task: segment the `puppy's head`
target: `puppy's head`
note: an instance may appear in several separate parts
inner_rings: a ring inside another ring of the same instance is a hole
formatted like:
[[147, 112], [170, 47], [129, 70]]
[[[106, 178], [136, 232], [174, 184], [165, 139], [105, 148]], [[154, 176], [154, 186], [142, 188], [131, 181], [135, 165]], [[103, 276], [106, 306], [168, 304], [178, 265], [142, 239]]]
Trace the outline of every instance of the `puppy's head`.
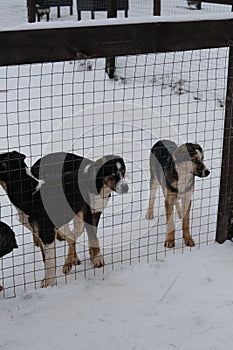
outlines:
[[17, 243], [15, 238], [15, 234], [9, 226], [4, 223], [0, 221], [0, 258], [9, 253], [13, 250], [13, 249], [18, 248]]
[[24, 161], [26, 157], [25, 155], [20, 153], [16, 151], [11, 151], [13, 152], [9, 152], [1, 154], [0, 155], [0, 180], [3, 181], [7, 181], [9, 180], [9, 176], [13, 179], [18, 180], [20, 176], [21, 172], [27, 168], [27, 166]]
[[183, 164], [182, 163], [187, 163], [182, 165], [186, 167], [188, 171], [192, 172], [195, 176], [202, 177], [207, 177], [210, 173], [209, 169], [206, 167], [203, 161], [204, 157], [203, 151], [200, 145], [198, 144], [189, 143], [185, 143], [177, 148], [174, 152], [173, 154], [173, 158], [176, 164], [181, 165]]
[[109, 155], [101, 158], [96, 161], [95, 164], [97, 170], [96, 177], [96, 188], [98, 193], [100, 193], [101, 189], [104, 185], [108, 186], [110, 189], [120, 194], [127, 193], [129, 188], [127, 183], [125, 179], [125, 173], [126, 169], [125, 164], [122, 158], [118, 156], [114, 155]]

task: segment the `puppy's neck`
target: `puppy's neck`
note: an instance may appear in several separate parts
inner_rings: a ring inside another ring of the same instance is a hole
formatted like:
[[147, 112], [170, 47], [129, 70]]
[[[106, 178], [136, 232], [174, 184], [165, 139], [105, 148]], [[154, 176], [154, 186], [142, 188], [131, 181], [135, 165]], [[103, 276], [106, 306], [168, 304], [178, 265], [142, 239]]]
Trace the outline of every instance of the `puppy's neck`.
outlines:
[[99, 194], [89, 193], [89, 201], [90, 201], [89, 205], [92, 213], [103, 212], [106, 207], [107, 207], [111, 194], [112, 191], [105, 183], [101, 189]]
[[191, 163], [189, 162], [181, 162], [183, 163], [176, 164], [176, 170], [178, 175], [178, 179], [176, 182], [176, 187], [178, 191], [178, 195], [182, 195], [188, 192], [193, 191], [194, 183], [194, 175], [192, 169], [192, 165], [187, 163]]

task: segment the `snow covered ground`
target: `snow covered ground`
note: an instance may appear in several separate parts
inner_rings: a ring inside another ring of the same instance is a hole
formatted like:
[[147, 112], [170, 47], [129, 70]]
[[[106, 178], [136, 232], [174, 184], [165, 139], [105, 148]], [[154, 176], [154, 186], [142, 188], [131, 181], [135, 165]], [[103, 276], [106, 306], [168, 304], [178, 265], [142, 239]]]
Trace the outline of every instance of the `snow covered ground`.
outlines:
[[[232, 243], [228, 242], [221, 246], [214, 243], [218, 197], [224, 112], [224, 102], [228, 56], [227, 49], [150, 55], [116, 59], [118, 80], [110, 81], [104, 72], [105, 60], [95, 60], [16, 67], [0, 67], [0, 111], [1, 129], [0, 142], [1, 152], [15, 149], [27, 154], [26, 160], [29, 166], [43, 154], [57, 150], [71, 150], [93, 159], [109, 153], [121, 153], [126, 161], [130, 193], [122, 197], [114, 195], [101, 220], [99, 230], [100, 243], [104, 250], [106, 263], [104, 270], [93, 270], [88, 259], [88, 250], [85, 234], [80, 240], [77, 248], [83, 263], [65, 278], [61, 270], [66, 252], [66, 244], [57, 242], [58, 272], [58, 286], [44, 290], [39, 289], [43, 269], [40, 252], [33, 247], [31, 234], [18, 223], [15, 210], [1, 190], [1, 219], [14, 227], [20, 248], [0, 261], [0, 282], [6, 286], [0, 301], [1, 317], [0, 321], [1, 333], [0, 350], [20, 350], [30, 346], [36, 349], [63, 349], [65, 345], [72, 349], [79, 347], [83, 350], [108, 348], [112, 350], [119, 349], [191, 349], [201, 348], [209, 350], [232, 347], [231, 323], [232, 301], [229, 276], [232, 259]], [[184, 248], [181, 238], [180, 221], [177, 219], [177, 235], [176, 250], [165, 251], [163, 245], [165, 230], [164, 200], [160, 190], [156, 203], [155, 218], [150, 224], [145, 220], [149, 183], [149, 172], [148, 161], [150, 148], [159, 138], [168, 138], [180, 144], [187, 141], [201, 143], [205, 152], [206, 165], [211, 169], [211, 177], [197, 180], [192, 209], [192, 233], [197, 244], [195, 249]], [[12, 0], [9, 4], [2, 0], [0, 23], [1, 30], [26, 23], [26, 10], [24, 1]], [[203, 11], [194, 11], [187, 8], [185, 0], [163, 0], [161, 11], [165, 14], [182, 14], [229, 13], [229, 6], [203, 4]], [[131, 0], [131, 16], [150, 14], [152, 1]], [[62, 19], [56, 19], [56, 10], [52, 9], [51, 22], [76, 21], [76, 13], [70, 18], [68, 9], [62, 9]]]
[[134, 264], [130, 267], [118, 265], [115, 271], [111, 271], [103, 276], [73, 282], [67, 285], [24, 293], [15, 299], [1, 301], [1, 316], [0, 320], [1, 334], [1, 350], [24, 350], [33, 346], [33, 349], [60, 350], [66, 348], [88, 350], [94, 348], [98, 350], [106, 349], [115, 350], [143, 349], [152, 350], [157, 349], [168, 350], [172, 349], [187, 350], [203, 349], [208, 350], [231, 350], [233, 339], [231, 322], [233, 309], [232, 286], [232, 280], [231, 276], [233, 259], [232, 250], [232, 243], [228, 242], [221, 246], [216, 244], [189, 253], [173, 255], [163, 260], [146, 263]]

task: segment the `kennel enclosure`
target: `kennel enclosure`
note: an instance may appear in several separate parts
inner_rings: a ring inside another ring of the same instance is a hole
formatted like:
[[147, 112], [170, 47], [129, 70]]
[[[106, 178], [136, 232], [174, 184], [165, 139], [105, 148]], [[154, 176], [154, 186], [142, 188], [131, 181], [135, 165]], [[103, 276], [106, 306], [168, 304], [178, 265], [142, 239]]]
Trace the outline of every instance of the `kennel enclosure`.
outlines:
[[[231, 207], [232, 101], [232, 17], [230, 13], [226, 18], [198, 20], [167, 20], [160, 18], [130, 20], [108, 20], [107, 24], [93, 22], [74, 24], [68, 27], [54, 28], [12, 30], [0, 32], [0, 46], [3, 53], [0, 57], [1, 91], [0, 97], [2, 125], [1, 147], [3, 151], [18, 150], [26, 155], [29, 166], [44, 154], [58, 150], [69, 151], [95, 159], [104, 154], [119, 153], [125, 158], [131, 191], [126, 197], [113, 196], [111, 204], [103, 216], [99, 230], [100, 240], [106, 262], [106, 268], [114, 268], [115, 264], [156, 257], [160, 254], [170, 254], [163, 246], [165, 227], [162, 193], [158, 195], [156, 210], [156, 220], [149, 224], [145, 219], [145, 211], [148, 202], [149, 170], [149, 150], [158, 138], [170, 138], [179, 144], [189, 141], [199, 142], [203, 146], [206, 162], [211, 171], [211, 178], [197, 182], [194, 194], [191, 225], [197, 246], [214, 242], [217, 228], [217, 241], [222, 242], [227, 238]], [[1, 219], [7, 221], [16, 230], [20, 248], [10, 256], [3, 259], [1, 270], [5, 296], [14, 296], [19, 288], [37, 288], [44, 269], [40, 254], [33, 246], [31, 234], [18, 222], [15, 210], [9, 202], [5, 193], [1, 191]], [[65, 281], [91, 273], [103, 273], [93, 269], [89, 262], [87, 243], [85, 236], [78, 243], [83, 264], [73, 268], [71, 275], [63, 276], [61, 269], [67, 248], [65, 244], [57, 242], [58, 278]], [[116, 76], [112, 81], [105, 73], [105, 57], [116, 57]], [[180, 227], [177, 221], [177, 246], [172, 252], [185, 249], [180, 236]]]

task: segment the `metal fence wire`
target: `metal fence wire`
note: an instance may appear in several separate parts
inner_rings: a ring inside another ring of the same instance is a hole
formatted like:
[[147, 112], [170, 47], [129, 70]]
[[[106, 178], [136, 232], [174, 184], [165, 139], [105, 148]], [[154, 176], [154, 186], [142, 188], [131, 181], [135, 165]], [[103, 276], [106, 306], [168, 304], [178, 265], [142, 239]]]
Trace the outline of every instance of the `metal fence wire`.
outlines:
[[[1, 153], [15, 151], [25, 154], [25, 163], [30, 167], [43, 155], [58, 151], [71, 152], [94, 161], [105, 155], [114, 154], [120, 155], [126, 163], [126, 180], [129, 185], [129, 192], [123, 195], [113, 193], [106, 208], [102, 214], [98, 228], [98, 235], [106, 266], [99, 269], [94, 268], [89, 258], [88, 240], [85, 232], [77, 241], [76, 248], [82, 264], [73, 266], [69, 274], [63, 274], [63, 266], [67, 253], [67, 242], [56, 240], [57, 283], [61, 284], [89, 274], [102, 273], [107, 269], [115, 268], [118, 263], [130, 263], [144, 259], [148, 261], [179, 250], [183, 251], [191, 247], [185, 247], [182, 237], [181, 220], [176, 216], [175, 220], [176, 232], [175, 248], [164, 248], [166, 225], [164, 197], [160, 188], [157, 193], [153, 220], [145, 219], [149, 198], [150, 171], [149, 166], [150, 149], [158, 140], [165, 139], [173, 141], [178, 145], [188, 142], [197, 143], [203, 148], [205, 165], [211, 170], [211, 175], [204, 179], [196, 179], [195, 189], [192, 200], [191, 217], [191, 232], [197, 248], [215, 241], [220, 176], [227, 78], [228, 48], [214, 49], [126, 56], [116, 58], [116, 79], [110, 80], [105, 72], [105, 59], [86, 59], [73, 61], [0, 67], [0, 108], [1, 130], [0, 141]], [[19, 222], [17, 210], [12, 204], [3, 188], [1, 188], [1, 220], [9, 225], [16, 234], [18, 249], [0, 259], [0, 284], [5, 288], [1, 293], [3, 297], [14, 297], [21, 290], [38, 288], [43, 277], [44, 267], [40, 249], [34, 245], [31, 232]]]

